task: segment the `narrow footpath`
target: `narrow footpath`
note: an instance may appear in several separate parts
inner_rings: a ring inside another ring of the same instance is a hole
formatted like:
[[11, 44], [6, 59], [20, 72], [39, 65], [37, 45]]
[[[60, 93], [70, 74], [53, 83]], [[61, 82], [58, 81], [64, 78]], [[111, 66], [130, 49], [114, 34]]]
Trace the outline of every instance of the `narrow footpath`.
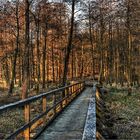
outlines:
[[93, 89], [91, 88], [86, 88], [67, 108], [60, 114], [48, 128], [39, 136], [37, 140], [81, 140], [82, 138], [85, 125], [85, 123], [87, 115], [88, 107], [90, 99], [93, 93]]

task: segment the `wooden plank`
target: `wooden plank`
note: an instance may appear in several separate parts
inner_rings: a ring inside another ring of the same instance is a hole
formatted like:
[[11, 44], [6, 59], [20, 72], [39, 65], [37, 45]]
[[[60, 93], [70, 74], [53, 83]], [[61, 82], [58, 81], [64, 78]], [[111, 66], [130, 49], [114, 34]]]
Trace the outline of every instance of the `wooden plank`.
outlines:
[[43, 112], [46, 112], [47, 108], [47, 100], [45, 95], [42, 99], [42, 104]]
[[[45, 95], [42, 99], [42, 106], [43, 112], [46, 112], [47, 110], [47, 99]], [[46, 123], [46, 116], [44, 116], [43, 119], [43, 123]]]
[[[30, 105], [28, 104], [24, 106], [24, 111], [25, 123], [29, 123], [30, 121]], [[24, 132], [24, 136], [25, 140], [30, 140], [30, 127], [28, 127]]]
[[[68, 89], [66, 87], [65, 92], [65, 97], [68, 96]], [[65, 104], [69, 103], [68, 102], [68, 97], [65, 101]]]
[[43, 122], [44, 122], [42, 118], [40, 119], [33, 124], [30, 129], [30, 131], [34, 130], [35, 129], [39, 126], [43, 124]]

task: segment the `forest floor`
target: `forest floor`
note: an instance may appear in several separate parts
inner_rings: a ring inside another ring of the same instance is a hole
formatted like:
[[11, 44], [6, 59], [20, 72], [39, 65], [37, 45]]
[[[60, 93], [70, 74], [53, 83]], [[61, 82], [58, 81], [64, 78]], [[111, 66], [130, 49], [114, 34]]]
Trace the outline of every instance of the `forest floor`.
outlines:
[[[24, 117], [24, 111], [23, 107], [17, 107], [17, 108], [6, 111], [2, 113], [1, 112], [0, 119], [0, 140], [4, 139], [16, 130], [25, 124]], [[5, 105], [9, 103], [12, 103], [21, 100], [21, 95], [20, 93], [21, 89], [15, 89], [14, 93], [10, 96], [8, 96], [7, 90], [3, 91], [0, 95], [0, 106]], [[36, 101], [35, 101], [30, 104], [30, 118], [31, 120], [37, 116], [42, 113], [42, 100], [40, 99]], [[53, 99], [52, 97], [48, 97], [47, 100], [47, 108], [50, 108], [53, 104]], [[57, 87], [52, 85], [51, 86], [45, 89], [44, 92], [50, 91], [51, 90]], [[35, 90], [31, 90], [33, 91], [30, 91], [29, 97], [36, 95], [37, 95], [37, 93]], [[42, 89], [38, 94], [39, 94], [44, 91]], [[50, 113], [51, 114], [52, 114], [51, 110]]]
[[110, 93], [107, 95], [105, 100], [106, 102], [107, 108], [109, 108], [115, 121], [113, 128], [113, 132], [117, 135], [119, 140], [140, 140], [140, 88], [138, 89], [133, 89], [132, 94], [131, 96], [126, 95], [128, 94], [126, 90], [112, 88], [111, 90], [110, 88]]
[[[9, 96], [8, 93], [8, 89], [0, 89], [0, 106], [15, 102], [21, 100], [21, 94], [22, 90], [21, 87], [17, 87], [15, 88], [14, 89], [13, 94]], [[40, 93], [49, 91], [53, 89], [57, 88], [58, 85], [56, 84], [50, 84], [50, 85], [45, 88], [47, 89], [41, 89], [40, 87], [40, 91], [37, 93], [35, 89], [31, 89], [29, 92], [28, 98], [29, 97], [30, 97], [40, 94]]]

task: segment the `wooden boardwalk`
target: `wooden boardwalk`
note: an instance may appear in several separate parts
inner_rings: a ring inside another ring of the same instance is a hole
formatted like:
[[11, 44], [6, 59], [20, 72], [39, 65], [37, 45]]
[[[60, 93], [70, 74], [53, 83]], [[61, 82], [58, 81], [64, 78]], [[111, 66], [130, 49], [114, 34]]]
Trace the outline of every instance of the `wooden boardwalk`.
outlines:
[[[2, 139], [23, 139], [28, 140], [32, 139], [45, 140], [94, 140], [96, 133], [96, 119], [95, 102], [96, 104], [95, 97], [95, 91], [93, 87], [93, 83], [78, 82], [74, 84], [63, 87], [31, 97], [24, 100], [19, 101], [6, 105], [0, 107], [0, 111], [1, 117], [8, 115], [4, 113], [11, 111], [15, 111], [18, 109], [19, 112], [22, 112], [20, 117], [20, 119], [22, 115], [23, 120], [23, 124], [15, 129], [13, 126], [13, 131], [7, 134], [7, 130], [3, 132]], [[36, 109], [39, 108], [41, 112], [36, 112], [36, 116], [32, 110], [32, 109]], [[33, 103], [35, 103], [38, 102], [38, 106], [33, 106]], [[3, 130], [6, 127], [1, 125]], [[52, 104], [49, 107], [48, 104], [50, 103]], [[9, 119], [11, 119], [8, 114]], [[16, 117], [18, 116], [13, 116]]]
[[75, 100], [59, 115], [50, 126], [46, 128], [46, 130], [36, 139], [41, 140], [81, 140], [83, 136], [84, 129], [87, 116], [88, 106], [89, 106], [89, 102], [93, 94], [93, 89], [88, 87], [78, 96], [76, 100]]

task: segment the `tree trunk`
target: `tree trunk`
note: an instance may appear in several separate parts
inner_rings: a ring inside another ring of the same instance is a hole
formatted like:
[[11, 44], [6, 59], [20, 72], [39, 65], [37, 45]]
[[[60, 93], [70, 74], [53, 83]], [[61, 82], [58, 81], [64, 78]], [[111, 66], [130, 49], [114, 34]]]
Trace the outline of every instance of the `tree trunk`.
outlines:
[[16, 48], [14, 52], [14, 57], [12, 69], [12, 76], [9, 89], [8, 93], [9, 95], [13, 93], [14, 83], [14, 82], [16, 75], [16, 65], [18, 53], [19, 43], [19, 12], [18, 14], [19, 10], [19, 0], [17, 0], [16, 3], [16, 20], [17, 28], [16, 43]]
[[[40, 54], [39, 45], [40, 47], [39, 38], [40, 29], [39, 25], [40, 27], [39, 20], [39, 19], [37, 19], [36, 24], [37, 31], [36, 32], [36, 36], [37, 40], [36, 38], [37, 47], [36, 45], [37, 49], [36, 48], [37, 52], [37, 92], [39, 92], [39, 88], [40, 78]], [[39, 18], [39, 16], [37, 17]]]
[[66, 85], [67, 77], [68, 69], [69, 61], [70, 53], [72, 48], [72, 44], [73, 32], [74, 22], [74, 18], [75, 4], [75, 0], [72, 0], [72, 8], [71, 21], [71, 25], [69, 33], [69, 37], [67, 45], [65, 58], [64, 63], [64, 68], [63, 79], [63, 83], [62, 83], [64, 87]]
[[24, 56], [24, 60], [23, 62], [24, 66], [23, 64], [24, 68], [24, 75], [23, 79], [22, 92], [22, 99], [23, 99], [27, 98], [28, 94], [29, 82], [29, 58], [30, 52], [29, 54], [30, 48], [30, 44], [29, 46], [30, 42], [30, 38], [29, 36], [30, 28], [29, 13], [29, 9], [30, 5], [29, 0], [25, 0], [25, 45]]
[[42, 88], [45, 89], [46, 85], [46, 55], [47, 41], [47, 31], [44, 32], [46, 32], [44, 36], [44, 41], [43, 54], [43, 58], [42, 63], [43, 61], [43, 65], [42, 68], [43, 66], [42, 71], [42, 76], [43, 80], [42, 84]]
[[94, 70], [95, 66], [94, 63], [95, 65], [94, 60], [94, 54], [95, 56], [94, 51], [93, 39], [92, 28], [91, 15], [91, 7], [89, 3], [89, 33], [90, 39], [91, 49], [92, 63], [92, 78], [93, 78], [95, 74]]
[[52, 72], [53, 84], [55, 81], [55, 74], [54, 61], [54, 45], [53, 41], [55, 40], [52, 40], [51, 55], [52, 53]]

